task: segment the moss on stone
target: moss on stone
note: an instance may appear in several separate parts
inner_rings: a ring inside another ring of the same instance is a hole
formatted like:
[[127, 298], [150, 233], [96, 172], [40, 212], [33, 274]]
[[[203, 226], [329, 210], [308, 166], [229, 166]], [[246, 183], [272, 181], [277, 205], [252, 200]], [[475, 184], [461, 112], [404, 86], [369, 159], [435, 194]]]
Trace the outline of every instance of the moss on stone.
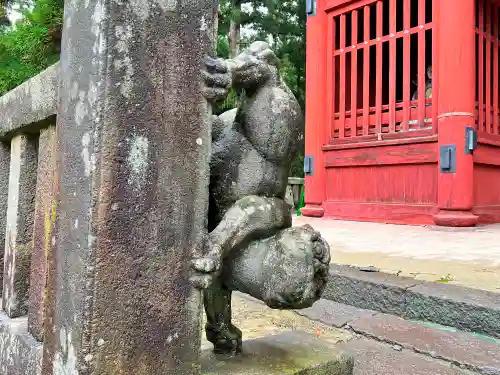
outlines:
[[304, 332], [296, 331], [291, 331], [280, 335], [245, 341], [243, 354], [231, 357], [214, 355], [211, 351], [205, 351], [202, 356], [203, 375], [324, 375], [352, 375], [353, 359], [337, 351], [329, 343]]

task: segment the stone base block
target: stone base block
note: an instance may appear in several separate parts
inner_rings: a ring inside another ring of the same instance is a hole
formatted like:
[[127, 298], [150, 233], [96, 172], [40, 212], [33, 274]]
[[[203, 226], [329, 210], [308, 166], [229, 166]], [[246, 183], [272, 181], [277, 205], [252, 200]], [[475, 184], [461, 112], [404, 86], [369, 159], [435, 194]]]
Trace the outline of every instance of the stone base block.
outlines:
[[303, 216], [310, 217], [320, 218], [324, 216], [325, 211], [323, 207], [319, 205], [307, 204], [306, 203], [306, 207], [301, 208], [301, 213]]
[[336, 350], [329, 343], [304, 332], [292, 331], [275, 336], [246, 341], [243, 345], [243, 354], [235, 356], [216, 355], [210, 350], [204, 351], [201, 358], [202, 370], [203, 375], [352, 375], [354, 362], [351, 357]]
[[473, 227], [477, 225], [479, 220], [479, 217], [475, 215], [470, 211], [458, 211], [440, 210], [434, 217], [434, 221], [436, 225], [440, 226], [449, 227]]
[[28, 326], [27, 317], [11, 319], [4, 312], [0, 312], [0, 374], [5, 375], [41, 375], [41, 370], [43, 345], [35, 340], [33, 336], [29, 334], [27, 328]]

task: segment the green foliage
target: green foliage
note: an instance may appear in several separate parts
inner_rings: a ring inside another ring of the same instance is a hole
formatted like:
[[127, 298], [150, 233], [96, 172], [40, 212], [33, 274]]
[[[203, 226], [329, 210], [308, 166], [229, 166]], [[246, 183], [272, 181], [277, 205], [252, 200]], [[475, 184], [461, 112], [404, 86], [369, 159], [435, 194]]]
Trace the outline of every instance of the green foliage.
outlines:
[[6, 27], [0, 31], [0, 95], [4, 94], [54, 63], [59, 59], [59, 35], [62, 23], [63, 9], [63, 0], [36, 0], [32, 7], [23, 10], [23, 20], [11, 27]]
[[293, 160], [290, 171], [290, 176], [297, 177], [303, 177], [304, 175], [304, 159], [303, 152], [299, 152], [296, 158]]
[[[256, 40], [269, 40], [280, 62], [281, 75], [296, 96], [302, 108], [305, 108], [305, 28], [306, 24], [305, 1], [301, 0], [220, 0], [220, 8], [221, 12], [217, 45], [218, 56], [228, 58], [230, 54], [230, 45], [228, 37], [231, 23], [240, 25], [243, 30], [250, 28], [253, 32], [249, 35], [242, 34], [240, 44], [242, 48]], [[64, 0], [0, 0], [0, 96], [38, 73], [58, 60], [60, 49], [60, 37], [63, 20], [63, 10]], [[237, 106], [239, 94], [233, 89], [226, 100], [218, 106], [215, 112], [219, 113]], [[11, 27], [6, 17], [6, 10], [16, 6], [23, 14], [24, 19]], [[302, 176], [302, 154], [296, 156], [296, 163], [292, 166], [291, 175]]]
[[[301, 107], [305, 108], [305, 60], [306, 50], [305, 46], [306, 18], [305, 1], [299, 0], [220, 0], [221, 15], [219, 25], [219, 39], [226, 39], [224, 51], [219, 51], [221, 57], [227, 57], [229, 53], [228, 37], [230, 21], [232, 20], [240, 23], [242, 28], [252, 28], [254, 32], [250, 37], [243, 36], [241, 42], [242, 48], [255, 40], [271, 40], [273, 49], [281, 62], [281, 73], [284, 79], [298, 99]], [[241, 4], [241, 10], [235, 10], [235, 3]]]
[[0, 31], [2, 27], [8, 26], [10, 25], [10, 21], [7, 16], [7, 10], [4, 5], [0, 5]]
[[34, 25], [38, 25], [46, 28], [49, 30], [54, 28], [56, 29], [62, 27], [63, 19], [63, 12], [64, 0], [36, 0], [33, 8], [30, 12], [29, 10], [24, 12], [25, 17], [30, 23]]
[[[221, 15], [219, 23], [219, 56], [228, 58], [230, 49], [228, 37], [231, 21], [239, 23], [242, 29], [251, 28], [254, 32], [249, 36], [242, 35], [241, 48], [256, 40], [263, 40], [270, 41], [273, 50], [280, 60], [280, 72], [285, 82], [297, 98], [302, 108], [305, 109], [305, 83], [306, 35], [306, 16], [305, 1], [301, 0], [220, 0]], [[301, 150], [296, 156], [291, 166], [290, 175], [299, 177], [303, 177], [303, 144]], [[226, 101], [217, 107], [216, 114], [237, 106], [238, 94], [232, 91]]]

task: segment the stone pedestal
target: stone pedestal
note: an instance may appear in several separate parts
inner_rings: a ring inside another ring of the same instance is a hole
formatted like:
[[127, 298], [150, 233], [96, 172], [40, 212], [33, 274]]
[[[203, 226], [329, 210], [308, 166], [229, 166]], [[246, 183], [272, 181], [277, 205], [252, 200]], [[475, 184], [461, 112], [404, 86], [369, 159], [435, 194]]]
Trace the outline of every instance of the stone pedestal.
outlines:
[[203, 375], [339, 375], [353, 375], [353, 362], [352, 358], [334, 349], [331, 344], [302, 331], [291, 331], [275, 336], [270, 336], [244, 342], [243, 347], [243, 354], [232, 357], [213, 354], [212, 350], [204, 350], [201, 361]]

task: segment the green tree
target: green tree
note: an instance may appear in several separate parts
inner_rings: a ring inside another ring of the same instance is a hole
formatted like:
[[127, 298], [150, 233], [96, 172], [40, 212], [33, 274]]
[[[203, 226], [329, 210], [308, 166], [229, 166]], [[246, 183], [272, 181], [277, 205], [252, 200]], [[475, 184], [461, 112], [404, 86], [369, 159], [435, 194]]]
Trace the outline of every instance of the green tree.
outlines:
[[[220, 57], [228, 58], [233, 57], [244, 47], [255, 40], [269, 40], [280, 62], [280, 68], [282, 76], [297, 98], [303, 109], [305, 104], [305, 27], [306, 23], [305, 4], [304, 0], [220, 0], [219, 33], [217, 43], [217, 52]], [[6, 92], [35, 75], [58, 60], [60, 52], [60, 43], [63, 18], [63, 10], [64, 0], [0, 0], [0, 96]], [[239, 93], [232, 90], [226, 101], [219, 106], [216, 112], [220, 112], [237, 106]], [[11, 27], [6, 12], [14, 7], [22, 13], [23, 19]], [[301, 163], [299, 155], [295, 174], [300, 176]], [[252, 30], [250, 36], [244, 35], [243, 30]]]
[[16, 0], [11, 0], [2, 4], [4, 9], [16, 5], [24, 17], [11, 27], [4, 27], [0, 32], [0, 95], [4, 94], [54, 63], [59, 59], [61, 34], [63, 14], [63, 0], [37, 0], [32, 3]]
[[7, 15], [7, 9], [2, 5], [0, 5], [0, 27], [10, 26], [10, 21]]
[[281, 62], [282, 74], [286, 82], [292, 90], [303, 108], [305, 103], [305, 63], [306, 51], [305, 47], [306, 17], [305, 1], [290, 0], [286, 1], [282, 0], [269, 0], [264, 2], [266, 3], [265, 12], [261, 9], [255, 9], [257, 22], [254, 22], [253, 27], [258, 33], [252, 39], [264, 39], [270, 36], [274, 50]]
[[[233, 57], [238, 50], [255, 40], [270, 40], [274, 50], [281, 62], [281, 72], [286, 82], [297, 97], [303, 108], [305, 104], [305, 60], [306, 50], [305, 46], [306, 16], [305, 2], [294, 0], [283, 1], [279, 0], [221, 0], [221, 16], [219, 26], [219, 47], [224, 39], [224, 49], [219, 51], [221, 57]], [[247, 38], [241, 35], [241, 28], [252, 29], [253, 35]]]
[[[303, 109], [305, 108], [305, 68], [306, 48], [305, 44], [306, 22], [306, 15], [305, 2], [301, 0], [282, 1], [278, 0], [220, 0], [221, 16], [219, 22], [219, 29], [218, 52], [219, 56], [227, 58], [235, 55], [239, 50], [255, 40], [263, 40], [270, 41], [272, 47], [280, 61], [280, 72], [284, 80], [294, 93]], [[226, 101], [217, 108], [218, 113], [237, 106], [238, 102], [238, 93], [232, 90]], [[297, 176], [303, 175], [303, 156], [301, 152], [296, 158], [296, 162], [292, 167], [291, 174]], [[242, 29], [251, 30], [250, 37], [242, 33]]]

